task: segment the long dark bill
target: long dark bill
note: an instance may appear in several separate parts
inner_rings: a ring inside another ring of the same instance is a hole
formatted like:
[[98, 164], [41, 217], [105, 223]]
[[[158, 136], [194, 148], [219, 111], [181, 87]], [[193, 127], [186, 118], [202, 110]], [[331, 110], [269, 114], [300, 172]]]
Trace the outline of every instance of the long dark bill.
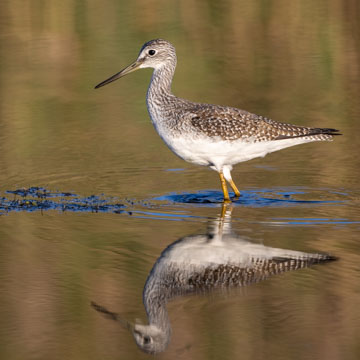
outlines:
[[107, 79], [95, 86], [95, 89], [99, 88], [112, 82], [134, 71], [138, 70], [142, 62], [137, 60], [133, 63], [119, 72]]
[[104, 307], [92, 301], [91, 302], [91, 306], [97, 311], [103, 314], [112, 320], [119, 322], [122, 327], [132, 332], [134, 331], [134, 326], [130, 323], [124, 319], [118, 314], [110, 311]]

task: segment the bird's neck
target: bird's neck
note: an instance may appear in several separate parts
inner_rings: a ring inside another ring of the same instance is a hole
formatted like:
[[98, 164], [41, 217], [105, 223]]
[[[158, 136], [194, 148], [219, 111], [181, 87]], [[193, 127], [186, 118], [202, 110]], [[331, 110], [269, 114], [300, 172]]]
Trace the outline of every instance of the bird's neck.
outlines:
[[166, 306], [167, 304], [167, 291], [160, 286], [155, 280], [154, 278], [150, 278], [147, 282], [144, 289], [143, 300], [149, 324], [156, 327], [169, 337], [171, 333], [171, 327]]
[[162, 107], [169, 103], [169, 99], [175, 96], [171, 93], [171, 85], [175, 69], [176, 64], [166, 64], [168, 65], [155, 69], [154, 69], [151, 81], [148, 89], [147, 96], [147, 103], [150, 114], [151, 114], [153, 107]]

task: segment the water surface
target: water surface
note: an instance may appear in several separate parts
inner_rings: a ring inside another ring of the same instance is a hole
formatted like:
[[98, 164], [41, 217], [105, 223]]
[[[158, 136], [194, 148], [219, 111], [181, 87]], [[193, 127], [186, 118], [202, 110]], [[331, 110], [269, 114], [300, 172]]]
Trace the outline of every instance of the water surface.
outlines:
[[[0, 73], [1, 104], [0, 109], [0, 356], [5, 359], [140, 359], [150, 357], [136, 346], [132, 333], [123, 325], [148, 324], [141, 294], [151, 270], [164, 250], [177, 241], [209, 234], [209, 226], [220, 219], [222, 211], [220, 184], [216, 172], [185, 163], [170, 152], [152, 128], [145, 105], [145, 95], [151, 70], [140, 71], [96, 91], [92, 87], [134, 60], [142, 43], [160, 36], [171, 41], [177, 48], [178, 65], [172, 90], [178, 95], [196, 101], [235, 106], [281, 121], [300, 125], [339, 128], [344, 135], [328, 143], [314, 143], [287, 149], [237, 166], [232, 174], [243, 196], [234, 202], [229, 224], [236, 239], [244, 239], [254, 246], [335, 256], [339, 260], [270, 276], [260, 282], [184, 294], [172, 298], [166, 306], [172, 331], [166, 348], [156, 356], [163, 358], [206, 359], [358, 359], [360, 355], [360, 285], [359, 279], [360, 247], [359, 172], [360, 60], [358, 6], [340, 0], [280, 2], [276, 4], [227, 0], [216, 5], [211, 2], [180, 2], [174, 5], [163, 1], [125, 3], [114, 1], [104, 3], [71, 1], [58, 3], [3, 1], [0, 6], [0, 43], [2, 50]], [[122, 319], [122, 324], [95, 310], [92, 301]]]

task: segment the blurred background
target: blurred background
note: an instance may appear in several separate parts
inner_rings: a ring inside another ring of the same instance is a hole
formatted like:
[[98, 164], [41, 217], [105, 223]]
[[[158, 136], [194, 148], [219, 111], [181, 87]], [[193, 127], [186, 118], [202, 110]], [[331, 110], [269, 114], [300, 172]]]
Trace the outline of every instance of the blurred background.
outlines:
[[[339, 201], [336, 206], [304, 205], [289, 207], [235, 207], [235, 230], [265, 244], [297, 250], [332, 252], [343, 260], [315, 271], [286, 275], [263, 287], [256, 287], [245, 296], [183, 299], [175, 305], [173, 340], [164, 358], [231, 359], [241, 354], [244, 359], [274, 358], [281, 359], [358, 359], [360, 355], [359, 282], [359, 213], [360, 22], [360, 2], [353, 0], [238, 1], [93, 0], [33, 1], [1, 0], [0, 10], [0, 196], [7, 197], [6, 191], [35, 186], [87, 196], [97, 194], [138, 203], [145, 219], [108, 214], [28, 213], [0, 213], [0, 316], [0, 357], [6, 359], [86, 359], [138, 359], [147, 357], [136, 348], [129, 334], [92, 310], [88, 304], [93, 299], [125, 315], [129, 320], [146, 319], [141, 301], [141, 291], [153, 263], [167, 245], [182, 236], [204, 231], [209, 218], [219, 216], [219, 207], [169, 204], [158, 199], [173, 193], [194, 193], [206, 189], [220, 190], [217, 173], [185, 163], [168, 150], [151, 125], [144, 102], [151, 70], [139, 71], [99, 90], [94, 90], [95, 85], [134, 61], [143, 43], [154, 38], [164, 38], [176, 46], [178, 62], [173, 85], [175, 95], [195, 101], [233, 106], [280, 121], [299, 125], [337, 128], [344, 134], [331, 143], [314, 143], [278, 152], [237, 166], [232, 174], [241, 191], [300, 190], [299, 200]], [[184, 221], [160, 221], [151, 211], [161, 211], [172, 220], [172, 213]], [[143, 202], [150, 202], [155, 209], [150, 211]]]

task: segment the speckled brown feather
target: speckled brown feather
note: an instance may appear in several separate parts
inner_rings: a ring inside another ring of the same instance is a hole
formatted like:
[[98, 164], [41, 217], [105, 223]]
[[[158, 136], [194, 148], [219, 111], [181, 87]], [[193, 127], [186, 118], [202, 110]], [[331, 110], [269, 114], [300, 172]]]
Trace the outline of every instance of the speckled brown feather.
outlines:
[[235, 108], [203, 104], [198, 104], [191, 109], [187, 109], [187, 113], [191, 113], [191, 124], [196, 130], [205, 134], [210, 137], [219, 137], [225, 140], [240, 140], [256, 142], [287, 139], [292, 138], [305, 137], [314, 140], [331, 140], [334, 135], [340, 135], [337, 130], [333, 129], [311, 128], [282, 123]]

